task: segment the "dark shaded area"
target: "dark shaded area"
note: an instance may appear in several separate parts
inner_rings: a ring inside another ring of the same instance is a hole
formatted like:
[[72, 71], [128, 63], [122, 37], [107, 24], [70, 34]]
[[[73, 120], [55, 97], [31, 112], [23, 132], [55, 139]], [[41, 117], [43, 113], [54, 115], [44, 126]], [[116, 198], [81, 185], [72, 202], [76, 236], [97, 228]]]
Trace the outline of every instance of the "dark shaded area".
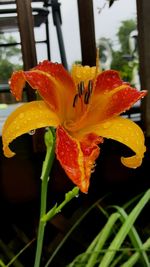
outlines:
[[[18, 260], [24, 266], [33, 266], [36, 242], [35, 239], [37, 231], [40, 200], [40, 178], [42, 162], [44, 158], [44, 153], [32, 153], [32, 136], [28, 135], [24, 135], [13, 142], [13, 148], [16, 152], [16, 156], [10, 159], [5, 158], [1, 150], [0, 157], [0, 212], [1, 216], [0, 225], [0, 257], [5, 263], [9, 263], [9, 257], [12, 258], [11, 252], [13, 251], [14, 255], [18, 253], [26, 244], [33, 240], [32, 244], [22, 253]], [[97, 161], [97, 165], [95, 171], [92, 175], [90, 189], [87, 195], [81, 193], [78, 198], [71, 201], [51, 222], [47, 224], [43, 252], [43, 256], [41, 266], [43, 266], [60, 243], [63, 238], [70, 228], [84, 213], [96, 201], [104, 197], [101, 203], [103, 209], [109, 205], [122, 205], [137, 195], [147, 190], [150, 185], [148, 170], [150, 162], [149, 153], [149, 146], [150, 140], [146, 139], [147, 151], [142, 166], [136, 169], [130, 169], [123, 166], [120, 161], [120, 156], [127, 156], [131, 155], [131, 151], [123, 145], [114, 141], [106, 140], [101, 146], [101, 151], [100, 156]], [[65, 266], [72, 261], [74, 257], [83, 252], [93, 239], [106, 221], [106, 219], [96, 206], [85, 218], [79, 226], [74, 231], [53, 260], [50, 266], [57, 267]], [[52, 207], [56, 202], [59, 203], [64, 199], [64, 194], [72, 189], [73, 185], [64, 172], [57, 161], [55, 160], [49, 183], [48, 196], [48, 208]], [[137, 222], [137, 226], [140, 230], [142, 236], [146, 238], [148, 231], [149, 219], [147, 215], [149, 212], [149, 205], [147, 205]]]

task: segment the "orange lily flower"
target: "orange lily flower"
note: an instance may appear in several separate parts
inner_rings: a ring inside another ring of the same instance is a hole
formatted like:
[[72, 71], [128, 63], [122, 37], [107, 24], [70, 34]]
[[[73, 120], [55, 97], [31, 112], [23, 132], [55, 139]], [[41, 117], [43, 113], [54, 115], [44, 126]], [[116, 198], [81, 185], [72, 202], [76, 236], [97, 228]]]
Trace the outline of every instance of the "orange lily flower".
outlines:
[[44, 61], [37, 66], [29, 71], [18, 71], [13, 73], [10, 82], [11, 91], [18, 101], [21, 99], [22, 91], [27, 81], [33, 89], [37, 90], [43, 100], [39, 100], [26, 103], [19, 107], [7, 118], [2, 131], [3, 147], [5, 156], [12, 157], [15, 153], [10, 150], [9, 145], [15, 138], [34, 129], [50, 126], [56, 127], [56, 156], [69, 178], [79, 187], [81, 191], [87, 193], [89, 186], [91, 173], [94, 168], [94, 164], [100, 152], [99, 144], [103, 142], [103, 138], [110, 138], [118, 141], [124, 144], [133, 150], [134, 155], [126, 158], [122, 157], [121, 160], [124, 165], [128, 167], [135, 168], [141, 165], [145, 150], [143, 131], [131, 120], [118, 116], [123, 112], [131, 107], [137, 101], [146, 95], [146, 91], [138, 91], [120, 79], [118, 72], [111, 70], [100, 73], [97, 67], [74, 65], [71, 74], [66, 71], [61, 64]]

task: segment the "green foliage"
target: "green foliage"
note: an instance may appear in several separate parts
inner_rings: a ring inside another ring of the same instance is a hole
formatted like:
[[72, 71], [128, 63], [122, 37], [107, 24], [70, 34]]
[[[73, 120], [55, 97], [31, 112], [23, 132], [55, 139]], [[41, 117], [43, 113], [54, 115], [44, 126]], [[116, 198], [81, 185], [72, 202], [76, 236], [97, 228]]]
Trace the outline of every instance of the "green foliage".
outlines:
[[121, 76], [123, 79], [124, 80], [130, 82], [132, 81], [132, 74], [133, 68], [133, 64], [129, 63], [125, 58], [124, 60], [123, 53], [120, 51], [113, 51], [112, 53], [112, 57], [113, 59], [111, 64], [111, 68], [115, 70], [118, 70], [119, 71]]
[[126, 20], [121, 22], [121, 26], [120, 26], [118, 31], [117, 34], [121, 47], [121, 52], [124, 54], [128, 54], [130, 53], [129, 44], [129, 36], [132, 31], [136, 29], [136, 24], [135, 20], [131, 19], [130, 20]]
[[14, 64], [10, 62], [7, 58], [0, 60], [0, 83], [2, 83], [7, 82], [13, 71], [16, 70], [20, 69], [22, 67], [18, 64]]
[[112, 49], [112, 57], [113, 59], [111, 64], [111, 68], [119, 71], [123, 79], [129, 82], [132, 82], [132, 74], [134, 66], [134, 61], [129, 62], [125, 57], [127, 55], [128, 55], [132, 56], [130, 51], [129, 44], [129, 36], [132, 31], [136, 29], [136, 24], [134, 20], [130, 19], [131, 20], [122, 21], [121, 24], [120, 28], [118, 30], [117, 34], [120, 46], [120, 47], [121, 48], [116, 51]]
[[[19, 62], [19, 61], [21, 58], [21, 53], [20, 48], [19, 48], [14, 45], [10, 46], [1, 46], [0, 49], [0, 83], [7, 83], [7, 82], [11, 75], [14, 70], [17, 70], [22, 68], [22, 65], [21, 65], [17, 63], [12, 63], [15, 61]], [[16, 43], [16, 41], [14, 37], [10, 36], [0, 35], [0, 43], [3, 44], [12, 44]]]
[[[123, 206], [123, 208], [117, 206], [112, 206], [116, 211], [110, 215], [107, 215], [108, 220], [104, 226], [93, 240], [85, 252], [76, 257], [67, 267], [83, 267], [81, 266], [94, 267], [98, 266], [101, 267], [113, 267], [117, 266], [124, 267], [133, 267], [137, 263], [142, 267], [146, 267], [150, 266], [150, 260], [147, 252], [149, 251], [150, 245], [150, 237], [144, 243], [141, 239], [134, 225], [136, 220], [141, 213], [143, 209], [150, 199], [150, 189], [148, 189], [139, 201], [128, 214]], [[130, 200], [130, 203], [127, 203], [125, 206], [129, 208], [133, 204]]]

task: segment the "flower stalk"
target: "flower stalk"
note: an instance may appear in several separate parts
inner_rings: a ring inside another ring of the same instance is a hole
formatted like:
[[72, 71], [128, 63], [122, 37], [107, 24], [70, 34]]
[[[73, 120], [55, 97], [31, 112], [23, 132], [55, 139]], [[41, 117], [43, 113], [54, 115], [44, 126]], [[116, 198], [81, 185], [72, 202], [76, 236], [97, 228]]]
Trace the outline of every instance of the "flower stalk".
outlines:
[[[45, 134], [46, 154], [45, 160], [43, 163], [41, 178], [42, 182], [41, 189], [41, 195], [40, 218], [41, 218], [45, 215], [46, 211], [47, 194], [47, 190], [49, 178], [49, 176], [52, 166], [55, 154], [55, 137], [53, 129], [51, 130], [49, 129]], [[43, 245], [44, 234], [46, 223], [40, 219], [39, 224], [38, 232], [37, 243], [36, 253], [34, 267], [39, 267], [42, 253], [42, 249]]]
[[43, 163], [41, 178], [42, 182], [41, 187], [41, 205], [39, 227], [38, 229], [37, 244], [35, 259], [34, 267], [39, 267], [41, 259], [42, 253], [43, 244], [45, 228], [47, 221], [48, 221], [61, 211], [64, 206], [75, 197], [77, 197], [79, 193], [79, 188], [75, 186], [72, 190], [65, 194], [65, 198], [63, 202], [59, 205], [57, 207], [57, 202], [46, 214], [47, 205], [46, 207], [47, 199], [47, 190], [50, 172], [52, 167], [55, 155], [55, 133], [53, 128], [50, 128], [45, 134], [46, 154], [45, 160]]

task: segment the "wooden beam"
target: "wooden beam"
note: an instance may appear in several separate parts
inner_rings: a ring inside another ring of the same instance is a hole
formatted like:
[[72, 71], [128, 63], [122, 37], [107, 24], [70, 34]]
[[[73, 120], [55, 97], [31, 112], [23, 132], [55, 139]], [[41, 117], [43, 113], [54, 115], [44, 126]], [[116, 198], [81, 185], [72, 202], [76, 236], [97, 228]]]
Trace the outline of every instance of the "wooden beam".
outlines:
[[141, 88], [143, 90], [148, 90], [148, 94], [142, 101], [142, 107], [141, 105], [142, 111], [142, 125], [146, 136], [150, 137], [150, 1], [144, 0], [136, 0], [137, 8], [137, 12], [138, 32], [138, 38], [139, 58], [140, 69], [139, 67], [140, 74]]
[[79, 18], [80, 34], [81, 44], [82, 60], [82, 64], [84, 65], [95, 66], [96, 62], [96, 51], [95, 32], [94, 20], [93, 7], [93, 1], [91, 0], [78, 0], [78, 8]]
[[[32, 13], [31, 0], [16, 0], [17, 7], [17, 11], [19, 30], [20, 31], [21, 43], [22, 53], [24, 66], [24, 70], [28, 70], [37, 65], [36, 48], [35, 44], [34, 31], [34, 24], [33, 17]], [[33, 151], [36, 152], [40, 152], [46, 149], [45, 148], [43, 138], [44, 133], [43, 129], [38, 129], [32, 138], [33, 142]], [[28, 84], [26, 85], [28, 101], [36, 100], [36, 98], [35, 89], [34, 91]]]
[[[22, 54], [23, 60], [24, 70], [28, 70], [37, 65], [36, 49], [35, 45], [34, 32], [34, 24], [33, 20], [31, 4], [31, 0], [16, 0], [17, 10], [18, 24], [20, 33], [21, 43]], [[33, 90], [28, 86], [27, 87], [27, 96], [29, 101], [31, 101], [35, 99], [35, 91]]]

